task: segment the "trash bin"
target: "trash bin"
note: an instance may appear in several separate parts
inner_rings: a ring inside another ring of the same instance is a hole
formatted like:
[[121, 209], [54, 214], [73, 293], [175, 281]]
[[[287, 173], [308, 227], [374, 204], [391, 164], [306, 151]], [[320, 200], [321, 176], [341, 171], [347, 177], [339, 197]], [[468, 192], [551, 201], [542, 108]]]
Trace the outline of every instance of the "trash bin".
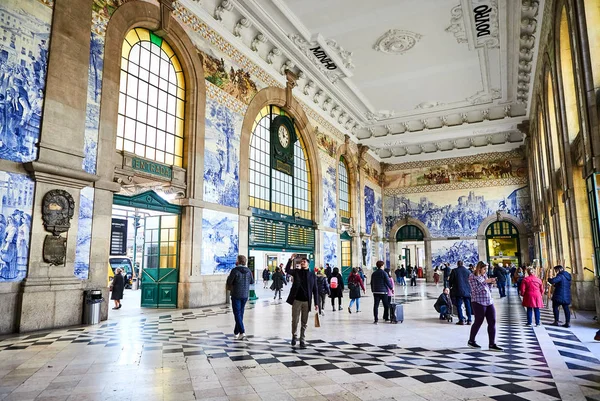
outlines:
[[131, 289], [134, 290], [138, 290], [139, 288], [139, 279], [137, 278], [132, 278], [132, 285]]
[[84, 292], [83, 324], [90, 325], [98, 324], [100, 321], [100, 306], [103, 301], [102, 294], [101, 290], [96, 289], [94, 290], [88, 290]]

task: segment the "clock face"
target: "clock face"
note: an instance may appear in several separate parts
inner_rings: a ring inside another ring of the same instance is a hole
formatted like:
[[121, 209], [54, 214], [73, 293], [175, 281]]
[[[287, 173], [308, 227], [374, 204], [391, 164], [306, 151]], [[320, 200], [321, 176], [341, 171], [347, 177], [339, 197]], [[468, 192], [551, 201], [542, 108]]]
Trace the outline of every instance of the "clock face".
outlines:
[[280, 144], [285, 148], [289, 147], [290, 141], [290, 136], [289, 132], [285, 126], [281, 125], [278, 129], [278, 136]]

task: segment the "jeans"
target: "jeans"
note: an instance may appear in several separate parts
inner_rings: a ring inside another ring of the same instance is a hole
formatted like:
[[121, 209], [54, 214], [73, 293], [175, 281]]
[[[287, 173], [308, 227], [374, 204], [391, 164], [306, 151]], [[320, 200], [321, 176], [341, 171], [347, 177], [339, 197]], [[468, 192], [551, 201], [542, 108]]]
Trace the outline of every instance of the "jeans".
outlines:
[[499, 291], [500, 297], [506, 297], [506, 283], [504, 282], [498, 282], [497, 285]]
[[553, 301], [552, 304], [553, 311], [554, 317], [554, 319], [557, 323], [559, 320], [559, 307], [562, 305], [565, 315], [565, 323], [568, 324], [570, 323], [570, 312], [569, 305], [567, 304], [560, 304]]
[[396, 277], [396, 281], [399, 285], [401, 283], [401, 279], [400, 276], [398, 276]]
[[440, 319], [444, 319], [446, 318], [446, 314], [448, 309], [446, 305], [441, 305], [440, 308]]
[[276, 295], [279, 295], [279, 299], [281, 299], [281, 291], [283, 290], [279, 289], [277, 289], [275, 290], [274, 299], [278, 296]]
[[244, 310], [246, 302], [247, 302], [247, 298], [243, 299], [240, 299], [232, 297], [231, 300], [232, 305], [232, 309], [234, 316], [235, 322], [234, 335], [241, 334], [245, 334], [245, 329], [243, 323]]
[[304, 341], [308, 320], [309, 306], [308, 301], [302, 301], [294, 300], [292, 307], [292, 335], [294, 338], [297, 337], [297, 329], [299, 320], [301, 317], [300, 341]]
[[356, 311], [358, 312], [360, 308], [360, 298], [355, 298], [357, 299], [351, 299], [350, 301], [349, 308], [351, 309], [355, 302], [356, 304]]
[[399, 280], [399, 284], [402, 285], [406, 286], [406, 284], [405, 277], [400, 277]]
[[466, 312], [466, 320], [467, 322], [471, 322], [472, 309], [471, 306], [471, 298], [469, 297], [456, 297], [457, 313], [460, 321], [464, 322], [465, 321], [465, 317], [463, 314], [462, 306], [464, 301], [464, 303]]
[[510, 289], [511, 283], [511, 278], [510, 274], [507, 274], [506, 277], [506, 287], [509, 287]]
[[536, 325], [540, 325], [540, 309], [538, 308], [527, 307], [527, 324], [530, 325], [532, 324], [532, 316], [534, 312], [535, 314], [535, 321]]
[[381, 294], [375, 293], [373, 294], [374, 300], [374, 308], [373, 306], [374, 321], [377, 322], [378, 320], [378, 310], [380, 301], [383, 302], [384, 310], [384, 311], [389, 309], [389, 305], [388, 296], [387, 294]]
[[445, 277], [443, 279], [443, 284], [444, 288], [449, 288], [449, 278]]
[[487, 328], [489, 340], [489, 345], [495, 345], [495, 337], [496, 331], [495, 327], [496, 321], [496, 314], [494, 304], [485, 306], [475, 302], [472, 302], [472, 307], [475, 317], [474, 322], [471, 328], [469, 342], [475, 342], [475, 338], [485, 318], [487, 322], [488, 328]]
[[385, 306], [385, 302], [384, 305], [384, 312], [383, 317], [384, 321], [391, 320], [390, 306], [392, 297], [388, 295], [387, 298], [388, 303], [388, 307]]
[[322, 312], [324, 309], [325, 305], [325, 301], [327, 297], [328, 294], [326, 293], [320, 293], [320, 308], [319, 312]]

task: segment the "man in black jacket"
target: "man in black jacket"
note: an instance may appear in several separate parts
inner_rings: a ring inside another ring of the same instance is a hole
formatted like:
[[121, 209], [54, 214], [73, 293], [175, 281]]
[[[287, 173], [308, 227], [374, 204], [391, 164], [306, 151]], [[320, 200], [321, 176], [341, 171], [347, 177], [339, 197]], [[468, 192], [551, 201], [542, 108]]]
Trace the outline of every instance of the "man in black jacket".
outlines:
[[301, 269], [296, 269], [292, 268], [293, 262], [296, 256], [294, 253], [287, 263], [286, 270], [289, 268], [293, 279], [293, 284], [286, 302], [292, 306], [292, 338], [291, 345], [295, 347], [297, 339], [297, 330], [299, 320], [301, 317], [300, 344], [301, 349], [305, 347], [305, 336], [308, 320], [308, 315], [311, 309], [311, 305], [315, 305], [315, 310], [318, 314], [319, 308], [319, 295], [316, 274], [308, 269], [308, 258], [303, 258], [300, 263]]
[[245, 306], [249, 296], [249, 286], [254, 283], [253, 273], [246, 267], [247, 259], [244, 255], [238, 255], [236, 262], [236, 267], [232, 269], [227, 279], [226, 286], [230, 290], [232, 310], [234, 315], [235, 322], [234, 335], [236, 340], [246, 340], [245, 329], [243, 323], [243, 318]]
[[[457, 311], [459, 319], [456, 325], [470, 325], [472, 313], [471, 306], [471, 288], [468, 279], [472, 273], [465, 267], [462, 261], [457, 261], [457, 268], [453, 269], [450, 274], [449, 283], [451, 289], [451, 293], [456, 301]], [[466, 320], [461, 307], [464, 302], [466, 313]]]
[[443, 273], [444, 288], [450, 288], [449, 283], [449, 279], [451, 272], [452, 269], [450, 267], [448, 263], [445, 263], [445, 267], [442, 269]]
[[372, 273], [371, 280], [371, 290], [373, 294], [374, 300], [373, 315], [374, 313], [374, 324], [378, 324], [378, 310], [380, 301], [382, 301], [384, 306], [384, 310], [388, 310], [390, 306], [388, 298], [388, 289], [393, 289], [393, 288], [390, 282], [388, 274], [383, 270], [384, 262], [382, 261], [377, 261], [376, 265], [377, 269]]

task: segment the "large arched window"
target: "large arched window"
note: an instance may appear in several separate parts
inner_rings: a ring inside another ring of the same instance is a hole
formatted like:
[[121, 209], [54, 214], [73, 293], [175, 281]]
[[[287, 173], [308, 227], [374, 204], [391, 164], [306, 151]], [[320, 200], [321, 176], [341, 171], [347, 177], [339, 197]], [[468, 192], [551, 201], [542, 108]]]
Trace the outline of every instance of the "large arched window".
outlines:
[[563, 7], [561, 15], [560, 28], [560, 62], [566, 117], [569, 142], [572, 143], [578, 134], [580, 129], [579, 120], [579, 113], [575, 85], [574, 72], [574, 68], [571, 50], [570, 32], [567, 12], [566, 7]]
[[556, 117], [556, 111], [554, 99], [554, 95], [552, 77], [549, 71], [546, 78], [547, 92], [547, 106], [549, 122], [549, 127], [551, 142], [550, 141], [552, 152], [553, 170], [555, 171], [559, 169], [561, 165], [560, 160], [560, 153], [557, 124]]
[[250, 193], [250, 206], [283, 214], [311, 220], [312, 197], [311, 174], [305, 147], [302, 137], [296, 127], [297, 140], [294, 144], [294, 161], [293, 176], [271, 167], [271, 136], [270, 132], [271, 124], [278, 115], [286, 115], [284, 110], [276, 106], [271, 105], [263, 108], [256, 117], [253, 126], [250, 144], [250, 167], [249, 171]]
[[351, 216], [351, 201], [349, 179], [349, 173], [346, 162], [343, 156], [339, 160], [338, 168], [339, 188], [338, 198], [340, 215], [342, 223], [349, 224]]
[[122, 54], [116, 149], [169, 165], [182, 166], [184, 119], [185, 87], [183, 72], [176, 55], [166, 41], [148, 30], [141, 28], [136, 28], [129, 31], [123, 43]]
[[542, 176], [543, 188], [546, 189], [549, 187], [550, 180], [548, 166], [548, 161], [546, 144], [547, 134], [544, 122], [544, 118], [541, 109], [538, 114], [539, 118], [539, 137], [540, 139], [539, 143], [541, 150], [541, 164], [540, 169]]

